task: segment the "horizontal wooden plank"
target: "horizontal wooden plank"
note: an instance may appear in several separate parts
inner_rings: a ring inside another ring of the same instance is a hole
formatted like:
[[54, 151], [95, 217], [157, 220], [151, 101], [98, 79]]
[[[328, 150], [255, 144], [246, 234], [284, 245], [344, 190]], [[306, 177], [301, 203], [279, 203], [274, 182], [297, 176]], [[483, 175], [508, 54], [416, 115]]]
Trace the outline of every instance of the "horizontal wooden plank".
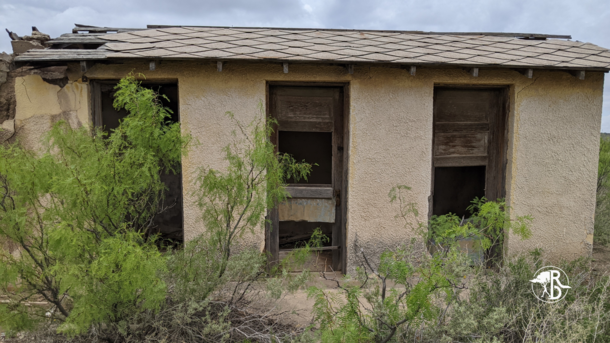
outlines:
[[313, 199], [289, 198], [278, 204], [279, 220], [282, 221], [302, 221], [322, 223], [331, 223], [335, 222], [336, 216], [335, 214], [336, 204], [333, 199]]
[[[326, 246], [324, 247], [310, 247], [309, 250], [312, 251], [321, 251], [334, 250], [338, 250], [341, 248], [338, 246]], [[280, 252], [288, 252], [296, 250], [299, 250], [297, 249], [280, 249]]]
[[320, 96], [316, 97], [312, 96], [290, 96], [286, 95], [282, 96], [277, 95], [277, 116], [278, 120], [305, 121], [322, 121], [333, 122], [333, 114], [334, 98], [331, 96]]
[[434, 129], [435, 133], [441, 133], [474, 132], [485, 132], [489, 131], [489, 123], [454, 123], [438, 122], [434, 124]]
[[278, 121], [280, 131], [290, 131], [313, 132], [332, 132], [334, 128], [334, 122], [310, 121]]
[[333, 187], [296, 187], [290, 186], [285, 188], [292, 198], [308, 198], [329, 199], [333, 198]]
[[467, 132], [465, 133], [436, 133], [434, 139], [434, 153], [435, 157], [442, 156], [476, 156], [487, 155], [487, 142], [488, 132]]
[[489, 115], [495, 113], [495, 108], [498, 102], [498, 91], [490, 89], [462, 88], [449, 88], [439, 87], [435, 89], [434, 100], [434, 118], [435, 122], [488, 122]]
[[449, 167], [472, 166], [486, 166], [488, 162], [488, 156], [443, 156], [439, 157], [434, 157], [434, 167]]

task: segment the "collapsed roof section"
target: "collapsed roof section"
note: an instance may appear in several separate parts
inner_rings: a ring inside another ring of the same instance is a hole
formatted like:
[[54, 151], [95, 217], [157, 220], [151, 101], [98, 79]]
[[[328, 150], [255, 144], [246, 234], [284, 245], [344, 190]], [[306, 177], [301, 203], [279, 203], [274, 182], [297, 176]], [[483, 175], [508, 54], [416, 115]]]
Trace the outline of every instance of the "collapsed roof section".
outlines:
[[204, 59], [222, 61], [240, 60], [247, 61], [268, 61], [298, 63], [318, 63], [361, 64], [376, 63], [418, 66], [488, 67], [539, 69], [562, 69], [610, 71], [610, 50], [592, 44], [569, 40], [571, 36], [513, 33], [439, 33], [415, 31], [396, 31], [266, 28], [167, 26], [149, 26], [145, 29], [95, 27], [77, 24], [72, 33], [65, 34], [48, 42], [50, 48], [39, 50], [31, 50], [18, 56], [16, 62], [43, 62], [140, 59], [151, 60], [199, 60]]

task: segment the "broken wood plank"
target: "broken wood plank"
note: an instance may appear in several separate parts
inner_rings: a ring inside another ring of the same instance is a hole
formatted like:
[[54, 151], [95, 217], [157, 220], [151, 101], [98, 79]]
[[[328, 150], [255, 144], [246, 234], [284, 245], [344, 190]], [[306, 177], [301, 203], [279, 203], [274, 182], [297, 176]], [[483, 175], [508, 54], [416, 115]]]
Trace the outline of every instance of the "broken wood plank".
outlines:
[[333, 198], [333, 187], [299, 187], [287, 186], [286, 190], [292, 198], [308, 198], [329, 199]]
[[312, 235], [310, 234], [302, 234], [304, 235], [291, 236], [283, 238], [280, 237], [279, 244], [282, 245], [289, 243], [301, 241], [310, 239]]
[[[333, 250], [337, 250], [340, 248], [337, 246], [325, 246], [323, 247], [310, 247], [309, 250], [312, 251], [324, 251]], [[280, 249], [280, 252], [287, 252], [297, 250], [299, 249]]]

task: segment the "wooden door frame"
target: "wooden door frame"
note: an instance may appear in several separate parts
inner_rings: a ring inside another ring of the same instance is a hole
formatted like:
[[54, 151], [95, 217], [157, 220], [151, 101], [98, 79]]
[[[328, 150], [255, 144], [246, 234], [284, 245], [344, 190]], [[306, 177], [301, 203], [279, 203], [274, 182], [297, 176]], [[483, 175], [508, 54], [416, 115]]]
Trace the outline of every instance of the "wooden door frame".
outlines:
[[[342, 148], [343, 154], [342, 158], [343, 162], [341, 179], [342, 179], [340, 199], [340, 236], [338, 237], [341, 248], [337, 253], [340, 258], [340, 267], [343, 274], [346, 270], [347, 256], [346, 240], [347, 242], [347, 229], [346, 225], [347, 221], [348, 195], [348, 177], [350, 132], [349, 128], [350, 91], [349, 82], [319, 82], [267, 81], [265, 87], [265, 111], [267, 119], [272, 115], [271, 111], [270, 86], [277, 86], [321, 87], [341, 87], [343, 92], [343, 108], [342, 112], [343, 120], [343, 144]], [[268, 254], [268, 267], [271, 267], [279, 263], [279, 229], [273, 230], [271, 228], [279, 228], [279, 214], [277, 208], [267, 210], [267, 219], [265, 227], [265, 250]], [[272, 134], [277, 136], [277, 130]], [[339, 212], [335, 215], [339, 218]], [[333, 175], [333, 177], [338, 177], [338, 175]], [[335, 268], [339, 266], [332, 266]]]
[[[499, 123], [504, 126], [500, 129], [500, 125], [495, 125], [490, 132], [490, 136], [493, 134], [501, 146], [496, 157], [494, 159], [495, 168], [501, 170], [500, 175], [495, 175], [495, 180], [489, 180], [488, 166], [486, 169], [486, 175], [485, 186], [487, 190], [488, 182], [493, 182], [497, 196], [496, 198], [506, 198], [506, 180], [508, 156], [509, 122], [511, 106], [510, 95], [511, 85], [507, 85], [491, 84], [487, 85], [459, 84], [442, 84], [434, 84], [433, 91], [434, 95], [437, 88], [474, 89], [499, 89], [501, 94], [498, 105], [500, 110], [499, 113], [501, 117]], [[429, 208], [428, 215], [429, 220], [433, 212], [433, 203], [435, 176], [434, 151], [435, 134], [434, 109], [434, 104], [435, 100], [433, 95], [433, 99], [431, 153], [431, 174], [430, 195], [428, 201]]]
[[[506, 197], [506, 179], [508, 162], [509, 134], [509, 128], [511, 113], [511, 103], [513, 86], [504, 84], [500, 85], [496, 84], [485, 85], [459, 84], [434, 84], [433, 94], [436, 94], [436, 88], [477, 89], [495, 89], [499, 90], [499, 96], [497, 104], [498, 108], [498, 117], [492, 122], [491, 117], [489, 121], [490, 127], [489, 134], [490, 146], [493, 139], [499, 147], [495, 152], [488, 151], [488, 158], [486, 166], [485, 185], [485, 196], [492, 194], [493, 201]], [[435, 123], [434, 116], [432, 122], [431, 177], [428, 219], [432, 217], [434, 202], [435, 166], [434, 159]], [[491, 254], [502, 259], [500, 255], [504, 249], [504, 241], [499, 243], [499, 247], [492, 248]], [[433, 117], [434, 115], [434, 102], [437, 100], [433, 98]], [[494, 188], [488, 194], [488, 187]]]

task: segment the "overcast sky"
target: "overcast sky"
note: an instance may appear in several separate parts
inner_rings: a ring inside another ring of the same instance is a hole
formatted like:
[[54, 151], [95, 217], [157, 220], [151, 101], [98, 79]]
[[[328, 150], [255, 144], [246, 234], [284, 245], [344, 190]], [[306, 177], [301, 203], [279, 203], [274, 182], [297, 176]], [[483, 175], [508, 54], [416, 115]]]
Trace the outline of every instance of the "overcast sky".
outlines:
[[[423, 0], [356, 0], [350, 1], [328, 0], [175, 0], [171, 1], [149, 0], [112, 0], [90, 1], [58, 0], [0, 0], [0, 29], [7, 28], [21, 35], [30, 34], [32, 25], [54, 37], [72, 30], [74, 23], [98, 26], [127, 27], [144, 27], [149, 24], [288, 27], [440, 31], [515, 32], [569, 34], [577, 41], [591, 42], [610, 49], [610, 0], [514, 0], [510, 1], [494, 0], [489, 1]], [[610, 80], [607, 73], [605, 85], [602, 132], [610, 132]], [[0, 34], [0, 51], [12, 52], [8, 35]]]

